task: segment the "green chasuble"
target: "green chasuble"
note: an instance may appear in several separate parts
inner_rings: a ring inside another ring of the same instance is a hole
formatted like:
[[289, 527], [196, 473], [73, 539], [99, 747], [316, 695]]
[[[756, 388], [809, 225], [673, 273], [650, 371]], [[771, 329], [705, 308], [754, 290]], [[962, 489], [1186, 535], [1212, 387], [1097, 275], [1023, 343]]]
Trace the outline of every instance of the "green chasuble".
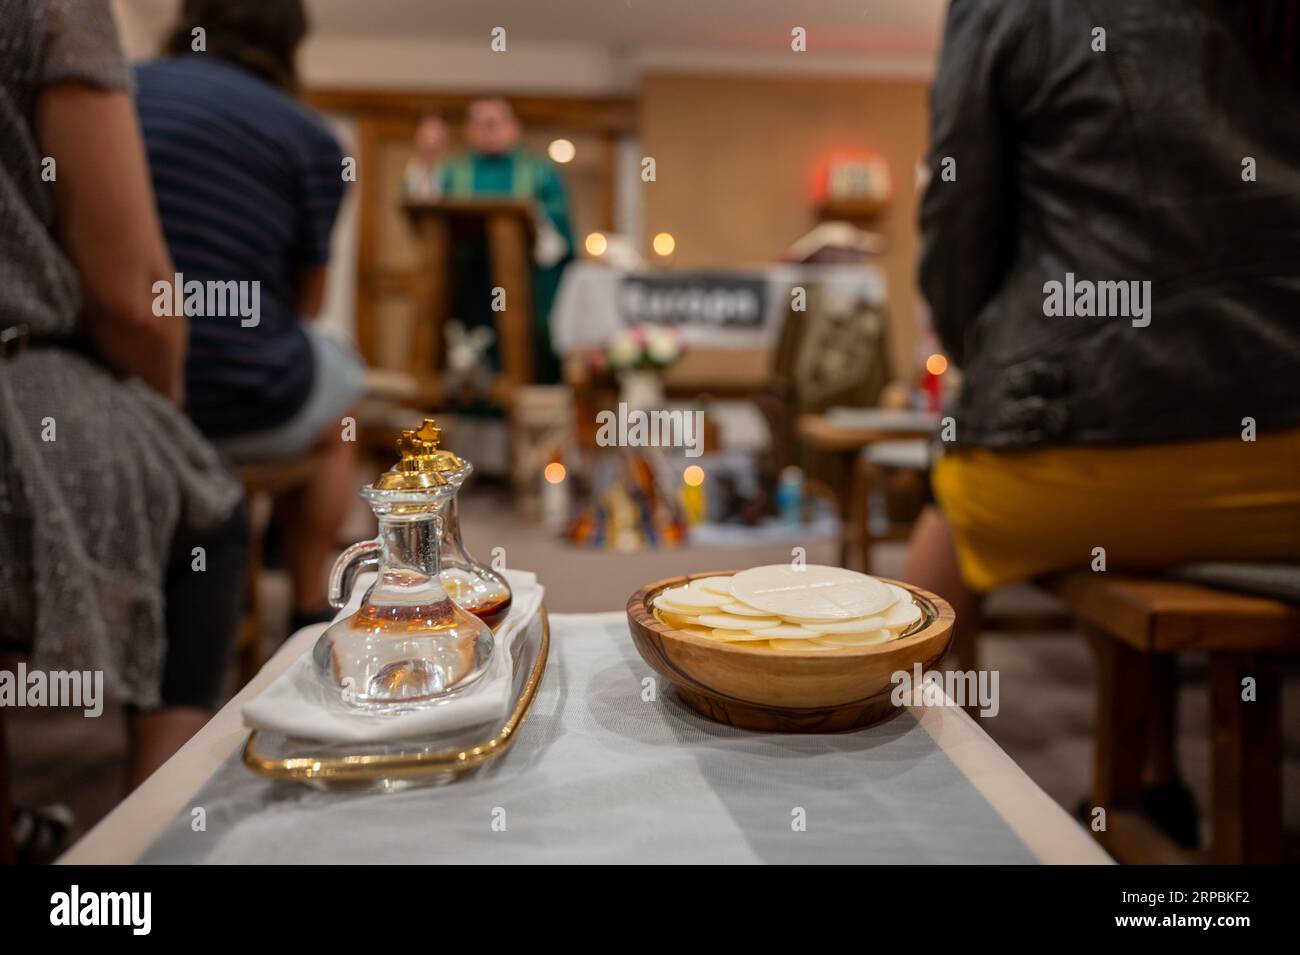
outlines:
[[[443, 167], [442, 180], [444, 197], [453, 198], [509, 197], [536, 203], [538, 216], [544, 216], [565, 241], [566, 249], [562, 259], [545, 269], [534, 262], [532, 278], [536, 326], [534, 336], [536, 375], [540, 383], [560, 382], [560, 361], [551, 349], [549, 314], [564, 268], [575, 256], [566, 187], [553, 164], [522, 149], [516, 149], [505, 154], [491, 155], [473, 152], [450, 161]], [[457, 283], [456, 300], [459, 316], [468, 326], [493, 325], [490, 272], [486, 251], [480, 244], [466, 244], [455, 250], [460, 279]], [[491, 358], [499, 364], [498, 346], [494, 345]]]

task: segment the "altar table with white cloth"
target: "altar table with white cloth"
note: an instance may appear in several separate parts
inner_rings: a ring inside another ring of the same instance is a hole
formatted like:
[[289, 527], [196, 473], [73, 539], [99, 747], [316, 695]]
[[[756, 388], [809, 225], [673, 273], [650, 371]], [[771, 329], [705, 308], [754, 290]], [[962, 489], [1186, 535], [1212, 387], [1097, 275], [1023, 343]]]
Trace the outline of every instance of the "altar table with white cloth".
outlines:
[[[706, 721], [678, 703], [660, 679], [655, 695], [643, 692], [652, 670], [636, 655], [623, 613], [551, 616], [551, 659], [532, 711], [510, 752], [474, 774], [444, 786], [374, 794], [332, 793], [254, 776], [238, 757], [247, 733], [240, 719], [240, 706], [312, 646], [323, 625], [306, 628], [291, 638], [253, 681], [175, 756], [64, 856], [67, 863], [579, 863], [960, 863], [1109, 862], [1088, 833], [1027, 777], [960, 708], [917, 707], [872, 728], [835, 735], [773, 735], [744, 731]], [[191, 810], [200, 805], [206, 813], [206, 832], [193, 832]]]

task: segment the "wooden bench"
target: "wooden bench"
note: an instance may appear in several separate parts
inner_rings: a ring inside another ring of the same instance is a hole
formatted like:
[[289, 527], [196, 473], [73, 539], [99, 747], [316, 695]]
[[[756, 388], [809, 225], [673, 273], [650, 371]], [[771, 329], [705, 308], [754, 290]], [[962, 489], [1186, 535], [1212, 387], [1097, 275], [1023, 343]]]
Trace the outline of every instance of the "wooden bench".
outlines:
[[[1082, 572], [1056, 578], [1048, 585], [1078, 620], [1091, 642], [1097, 660], [1097, 720], [1092, 806], [1106, 809], [1106, 830], [1096, 835], [1112, 855], [1124, 862], [1205, 861], [1181, 849], [1140, 814], [1144, 765], [1153, 757], [1174, 766], [1177, 654], [1207, 654], [1212, 726], [1212, 841], [1207, 860], [1216, 863], [1278, 863], [1283, 855], [1282, 800], [1281, 665], [1288, 658], [1300, 654], [1300, 607], [1270, 598], [1240, 594], [1176, 581]], [[1254, 701], [1242, 700], [1246, 680], [1254, 680]]]

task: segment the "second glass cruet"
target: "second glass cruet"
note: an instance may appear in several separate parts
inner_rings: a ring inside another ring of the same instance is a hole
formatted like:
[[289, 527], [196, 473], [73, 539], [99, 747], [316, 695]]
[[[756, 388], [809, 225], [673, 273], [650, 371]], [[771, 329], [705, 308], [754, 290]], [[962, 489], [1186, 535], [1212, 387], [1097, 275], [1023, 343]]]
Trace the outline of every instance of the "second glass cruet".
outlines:
[[[439, 448], [434, 453], [435, 467], [454, 488], [454, 492], [442, 507], [443, 526], [440, 561], [442, 583], [453, 599], [463, 608], [478, 616], [495, 629], [506, 616], [512, 603], [512, 590], [502, 575], [474, 558], [465, 547], [461, 533], [458, 493], [473, 469], [471, 463], [446, 449]], [[421, 432], [431, 436], [436, 447], [440, 433], [432, 419], [426, 419]]]

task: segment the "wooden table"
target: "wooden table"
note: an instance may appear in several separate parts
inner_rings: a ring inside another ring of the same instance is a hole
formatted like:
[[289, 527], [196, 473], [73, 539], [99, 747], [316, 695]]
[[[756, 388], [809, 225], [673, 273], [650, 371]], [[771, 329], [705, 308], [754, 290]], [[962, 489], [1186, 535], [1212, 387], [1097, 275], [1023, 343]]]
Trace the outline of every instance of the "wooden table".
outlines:
[[824, 414], [811, 414], [800, 416], [797, 427], [799, 438], [805, 445], [834, 459], [840, 485], [837, 491], [841, 521], [840, 564], [849, 568], [852, 553], [856, 549], [861, 571], [870, 572], [870, 553], [873, 540], [870, 528], [869, 498], [871, 491], [870, 465], [864, 459], [863, 450], [873, 443], [909, 439], [924, 439], [932, 436], [938, 424], [938, 416], [929, 413], [883, 409], [832, 409]]

